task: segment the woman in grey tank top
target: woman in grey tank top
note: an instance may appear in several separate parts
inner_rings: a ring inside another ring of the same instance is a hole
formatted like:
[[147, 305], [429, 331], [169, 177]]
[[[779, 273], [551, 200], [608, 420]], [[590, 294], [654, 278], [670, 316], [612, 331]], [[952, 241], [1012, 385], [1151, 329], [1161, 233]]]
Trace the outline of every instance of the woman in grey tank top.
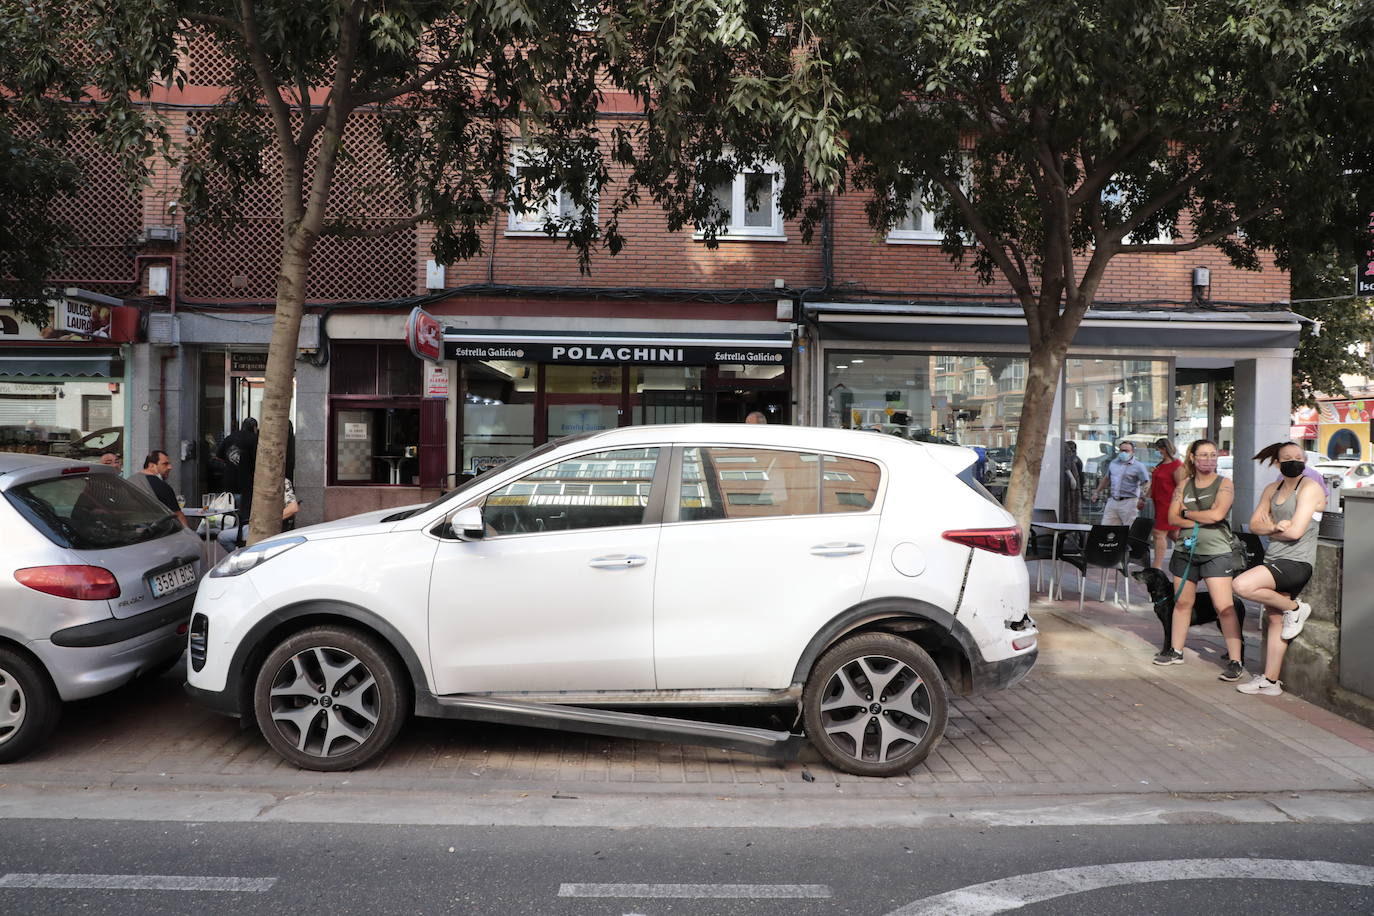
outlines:
[[1283, 693], [1279, 677], [1288, 642], [1298, 635], [1311, 611], [1310, 605], [1296, 598], [1310, 579], [1315, 561], [1320, 510], [1325, 500], [1323, 488], [1304, 476], [1305, 453], [1301, 446], [1288, 441], [1262, 451], [1274, 455], [1272, 462], [1277, 464], [1283, 477], [1266, 487], [1250, 520], [1250, 528], [1253, 533], [1270, 537], [1264, 562], [1235, 578], [1233, 586], [1235, 594], [1263, 604], [1268, 621], [1264, 673], [1236, 689], [1248, 694], [1277, 695]]

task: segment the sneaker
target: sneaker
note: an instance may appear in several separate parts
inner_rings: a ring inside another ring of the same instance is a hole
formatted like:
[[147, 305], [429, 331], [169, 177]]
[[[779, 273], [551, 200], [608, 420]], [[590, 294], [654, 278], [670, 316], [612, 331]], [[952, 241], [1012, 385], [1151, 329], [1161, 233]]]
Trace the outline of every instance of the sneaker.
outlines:
[[1184, 661], [1184, 656], [1182, 652], [1173, 648], [1169, 648], [1162, 651], [1154, 657], [1153, 662], [1156, 665], [1165, 665], [1182, 664]]
[[1299, 600], [1296, 609], [1284, 612], [1282, 629], [1280, 635], [1283, 640], [1291, 640], [1297, 636], [1303, 628], [1305, 622], [1311, 614], [1311, 606], [1305, 602]]
[[1235, 682], [1240, 680], [1245, 676], [1246, 672], [1241, 662], [1235, 659], [1228, 661], [1222, 672], [1218, 676], [1219, 680], [1230, 682]]
[[1236, 690], [1242, 693], [1250, 695], [1260, 694], [1270, 696], [1277, 696], [1283, 694], [1282, 681], [1271, 681], [1263, 675], [1256, 675], [1250, 682], [1236, 686]]

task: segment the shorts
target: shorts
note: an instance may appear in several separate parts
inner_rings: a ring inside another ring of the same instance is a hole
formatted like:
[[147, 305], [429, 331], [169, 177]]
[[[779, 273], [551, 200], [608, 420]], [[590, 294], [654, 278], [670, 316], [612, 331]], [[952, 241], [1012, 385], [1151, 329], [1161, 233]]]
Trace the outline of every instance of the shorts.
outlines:
[[1190, 568], [1188, 562], [1188, 553], [1186, 549], [1176, 547], [1170, 561], [1170, 571], [1175, 577], [1184, 578], [1186, 569], [1186, 581], [1195, 582], [1209, 578], [1233, 578], [1243, 567], [1243, 563], [1237, 563], [1234, 553], [1193, 557]]
[[1312, 565], [1301, 561], [1282, 558], [1264, 559], [1262, 565], [1271, 572], [1275, 582], [1274, 590], [1296, 598], [1311, 578], [1313, 571]]

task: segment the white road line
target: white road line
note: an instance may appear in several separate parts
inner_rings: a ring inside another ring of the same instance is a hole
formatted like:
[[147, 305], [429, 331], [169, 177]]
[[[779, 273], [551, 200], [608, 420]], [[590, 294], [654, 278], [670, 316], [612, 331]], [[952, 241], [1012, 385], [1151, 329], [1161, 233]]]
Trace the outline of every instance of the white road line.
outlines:
[[1288, 881], [1310, 881], [1374, 887], [1374, 867], [1331, 862], [1235, 858], [1222, 859], [1145, 861], [1070, 868], [1020, 875], [963, 888], [915, 901], [892, 912], [887, 916], [989, 916], [1064, 896], [1120, 885], [1203, 879], [1262, 879]]
[[261, 878], [197, 876], [30, 873], [11, 873], [0, 876], [0, 888], [119, 890], [207, 891], [212, 892], [265, 892], [275, 885], [276, 877]]
[[565, 883], [560, 885], [558, 897], [604, 898], [610, 897], [623, 898], [786, 899], [810, 898], [808, 899], [831, 898], [831, 889], [825, 885], [772, 884], [624, 884]]

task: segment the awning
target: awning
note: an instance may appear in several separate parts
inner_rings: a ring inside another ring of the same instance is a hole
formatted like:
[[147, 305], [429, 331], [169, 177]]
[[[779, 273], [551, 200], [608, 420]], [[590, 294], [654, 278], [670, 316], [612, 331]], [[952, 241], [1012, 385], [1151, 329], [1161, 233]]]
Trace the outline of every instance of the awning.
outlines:
[[[1303, 318], [1288, 311], [1228, 311], [1208, 309], [1114, 309], [1107, 307], [1090, 309], [1074, 339], [1074, 347], [1205, 349], [1294, 348], [1298, 345]], [[968, 344], [996, 343], [1029, 346], [1024, 315], [1019, 307], [1001, 304], [867, 303], [833, 302], [806, 304], [806, 313], [817, 321], [822, 337], [831, 340], [868, 341], [907, 341], [915, 343]]]
[[117, 377], [113, 370], [114, 354], [56, 354], [12, 355], [0, 356], [0, 377], [110, 378]]
[[444, 358], [461, 360], [514, 360], [552, 363], [597, 364], [707, 365], [720, 363], [781, 365], [790, 361], [792, 338], [790, 333], [709, 335], [705, 334], [653, 334], [521, 331], [514, 330], [487, 331], [446, 328], [444, 334]]
[[1317, 437], [1317, 424], [1290, 425], [1289, 437], [1294, 440], [1313, 439]]

